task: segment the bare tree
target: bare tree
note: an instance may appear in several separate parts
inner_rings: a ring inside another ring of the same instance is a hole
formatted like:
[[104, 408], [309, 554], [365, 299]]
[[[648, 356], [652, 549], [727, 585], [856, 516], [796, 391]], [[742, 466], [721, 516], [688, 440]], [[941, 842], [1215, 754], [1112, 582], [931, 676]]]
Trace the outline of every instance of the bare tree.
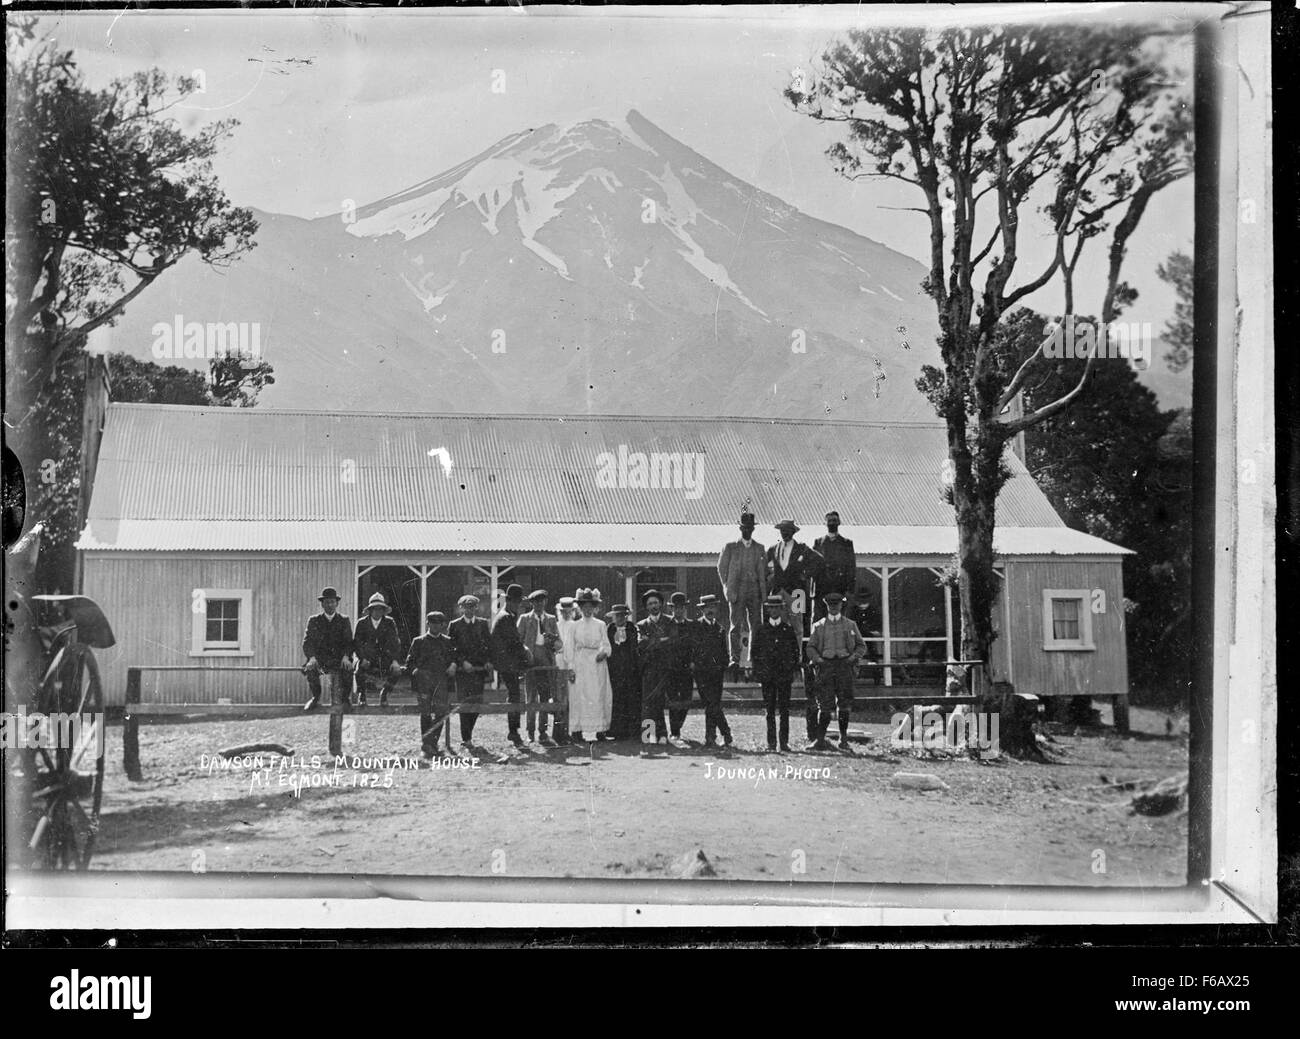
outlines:
[[[1190, 111], [1164, 70], [1159, 38], [1139, 28], [1058, 25], [852, 31], [824, 51], [811, 77], [798, 75], [784, 94], [796, 110], [822, 122], [844, 124], [845, 135], [827, 151], [837, 170], [850, 179], [887, 177], [917, 189], [929, 230], [929, 271], [921, 286], [937, 306], [941, 368], [926, 366], [917, 384], [947, 425], [952, 501], [956, 512], [963, 657], [988, 661], [994, 637], [992, 618], [997, 591], [993, 546], [996, 498], [1009, 473], [1002, 456], [1011, 437], [1067, 408], [1083, 392], [1097, 360], [1095, 348], [1072, 389], [1022, 415], [1009, 407], [1045, 354], [1041, 346], [1019, 365], [1009, 364], [998, 330], [1004, 315], [1031, 294], [1056, 281], [1064, 293], [1063, 321], [1073, 322], [1076, 272], [1094, 238], [1106, 249], [1104, 289], [1096, 311], [1105, 329], [1137, 295], [1120, 277], [1128, 243], [1155, 193], [1190, 173]], [[1037, 215], [1054, 243], [1052, 258], [1042, 269], [1021, 275], [1018, 268], [1022, 219]], [[1013, 704], [1006, 702], [1003, 747], [1013, 754], [1037, 754], [1030, 726], [1017, 723]]]

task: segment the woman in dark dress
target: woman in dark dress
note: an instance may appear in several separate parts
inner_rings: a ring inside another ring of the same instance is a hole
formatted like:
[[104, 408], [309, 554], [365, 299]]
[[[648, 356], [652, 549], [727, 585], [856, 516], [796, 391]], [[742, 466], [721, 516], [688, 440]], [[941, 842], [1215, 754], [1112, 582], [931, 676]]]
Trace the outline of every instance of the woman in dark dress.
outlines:
[[637, 648], [638, 633], [634, 624], [628, 619], [629, 607], [621, 602], [610, 609], [611, 622], [608, 626], [608, 636], [612, 652], [608, 664], [608, 669], [613, 691], [613, 704], [609, 735], [616, 739], [638, 739], [640, 734], [641, 688], [637, 665]]

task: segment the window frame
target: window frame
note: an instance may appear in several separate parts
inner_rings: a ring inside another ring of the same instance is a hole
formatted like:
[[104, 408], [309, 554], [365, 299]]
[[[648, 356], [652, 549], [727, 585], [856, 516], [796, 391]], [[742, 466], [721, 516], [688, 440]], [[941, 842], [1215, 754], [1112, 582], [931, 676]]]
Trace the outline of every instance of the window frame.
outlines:
[[[191, 642], [189, 656], [194, 657], [249, 657], [253, 655], [251, 643], [253, 626], [251, 617], [252, 589], [200, 588], [194, 591], [199, 593], [205, 605], [202, 610], [195, 612], [192, 605], [197, 601], [192, 592], [190, 601], [191, 623]], [[239, 601], [238, 628], [238, 644], [209, 645], [207, 638], [207, 628], [208, 614], [206, 604], [213, 601]]]
[[[1089, 652], [1096, 649], [1093, 632], [1091, 605], [1091, 589], [1042, 589], [1043, 651], [1062, 651]], [[1079, 637], [1075, 639], [1059, 639], [1055, 637], [1052, 608], [1053, 600], [1076, 600], [1079, 604]]]

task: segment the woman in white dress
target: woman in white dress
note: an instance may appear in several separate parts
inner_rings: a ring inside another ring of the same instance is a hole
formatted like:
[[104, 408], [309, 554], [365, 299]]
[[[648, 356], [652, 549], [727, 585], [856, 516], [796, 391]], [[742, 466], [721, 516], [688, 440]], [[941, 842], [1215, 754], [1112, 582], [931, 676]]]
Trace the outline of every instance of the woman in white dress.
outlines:
[[611, 652], [606, 623], [594, 616], [600, 601], [599, 591], [595, 589], [579, 589], [575, 597], [582, 616], [562, 628], [563, 658], [569, 670], [570, 691], [569, 722], [571, 737], [575, 742], [595, 743], [598, 733], [608, 730], [611, 721], [612, 692], [607, 663]]

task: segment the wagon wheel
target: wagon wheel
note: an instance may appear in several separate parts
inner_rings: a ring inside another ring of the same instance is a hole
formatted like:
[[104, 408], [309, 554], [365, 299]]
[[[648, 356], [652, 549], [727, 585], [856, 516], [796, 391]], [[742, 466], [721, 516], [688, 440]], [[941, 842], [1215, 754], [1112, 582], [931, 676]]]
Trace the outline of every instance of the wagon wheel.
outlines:
[[[37, 709], [46, 715], [69, 714], [83, 720], [72, 746], [43, 747], [34, 750], [32, 808], [33, 814], [40, 813], [29, 844], [34, 867], [49, 869], [87, 869], [93, 852], [101, 808], [105, 760], [102, 745], [104, 726], [102, 683], [93, 651], [81, 644], [73, 642], [60, 651], [41, 688]], [[70, 726], [60, 731], [72, 734]]]

